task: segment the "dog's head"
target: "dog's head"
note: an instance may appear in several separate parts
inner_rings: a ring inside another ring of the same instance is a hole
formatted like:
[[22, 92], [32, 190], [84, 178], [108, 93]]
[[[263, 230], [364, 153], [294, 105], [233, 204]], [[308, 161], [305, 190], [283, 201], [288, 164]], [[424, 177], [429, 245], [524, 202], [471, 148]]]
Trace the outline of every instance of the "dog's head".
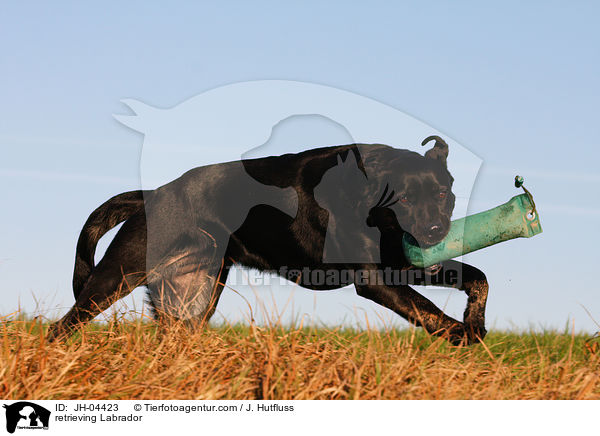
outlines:
[[376, 178], [380, 193], [374, 197], [379, 201], [370, 210], [367, 225], [380, 228], [383, 233], [399, 226], [404, 231], [409, 233], [424, 247], [439, 243], [448, 233], [450, 226], [450, 220], [455, 203], [455, 197], [451, 190], [453, 179], [447, 168], [448, 145], [439, 136], [430, 136], [423, 141], [422, 146], [435, 139], [435, 145], [422, 156], [417, 153], [393, 149], [382, 149], [378, 154], [370, 153], [366, 167], [371, 167], [371, 174]]

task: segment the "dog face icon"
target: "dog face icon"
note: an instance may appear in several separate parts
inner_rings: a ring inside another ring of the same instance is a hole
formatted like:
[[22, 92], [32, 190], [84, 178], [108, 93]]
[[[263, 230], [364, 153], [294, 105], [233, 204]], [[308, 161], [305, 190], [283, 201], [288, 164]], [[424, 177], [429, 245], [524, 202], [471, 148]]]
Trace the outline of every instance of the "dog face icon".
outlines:
[[4, 405], [6, 417], [6, 428], [9, 433], [13, 434], [18, 426], [25, 427], [36, 427], [48, 429], [49, 424], [49, 420], [51, 412], [43, 407], [31, 402], [22, 401], [8, 405]]

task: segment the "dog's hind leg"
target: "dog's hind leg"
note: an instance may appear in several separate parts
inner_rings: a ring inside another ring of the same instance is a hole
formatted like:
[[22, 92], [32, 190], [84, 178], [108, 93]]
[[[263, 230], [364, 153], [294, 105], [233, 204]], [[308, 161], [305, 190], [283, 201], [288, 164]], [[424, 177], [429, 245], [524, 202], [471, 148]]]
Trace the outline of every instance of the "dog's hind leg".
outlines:
[[423, 327], [428, 333], [444, 337], [454, 344], [460, 344], [466, 337], [466, 332], [463, 323], [460, 322], [446, 315], [433, 303], [410, 287], [405, 285], [401, 285], [395, 286], [362, 284], [355, 286], [358, 295], [371, 300], [395, 312], [413, 324]]
[[213, 315], [229, 271], [231, 262], [222, 258], [219, 254], [215, 241], [207, 237], [194, 240], [194, 244], [182, 246], [167, 257], [149, 272], [148, 281], [148, 295], [156, 319], [162, 322], [177, 321], [184, 321], [188, 327], [203, 327]]
[[221, 294], [223, 290], [226, 283], [229, 272], [233, 262], [230, 258], [226, 257], [224, 258], [219, 274], [217, 275], [217, 279], [210, 299], [209, 304], [204, 312], [199, 316], [199, 320], [202, 325], [208, 322], [214, 314]]
[[[148, 288], [149, 301], [152, 306], [155, 318], [162, 323], [167, 323], [171, 321], [183, 321], [191, 327], [205, 323], [210, 309], [215, 303], [215, 298], [218, 285], [217, 280], [221, 265], [203, 265], [202, 260], [197, 258], [195, 262], [184, 265], [170, 265], [170, 268], [177, 268], [177, 271], [161, 270], [160, 277], [151, 273]], [[187, 262], [193, 261], [188, 257]]]
[[70, 334], [75, 326], [89, 321], [106, 309], [113, 303], [127, 295], [136, 287], [145, 284], [146, 271], [145, 273], [146, 235], [145, 220], [143, 215], [136, 215], [128, 220], [119, 231], [108, 248], [105, 255], [91, 273], [78, 296], [74, 305], [62, 319], [50, 327], [48, 338], [52, 340]]

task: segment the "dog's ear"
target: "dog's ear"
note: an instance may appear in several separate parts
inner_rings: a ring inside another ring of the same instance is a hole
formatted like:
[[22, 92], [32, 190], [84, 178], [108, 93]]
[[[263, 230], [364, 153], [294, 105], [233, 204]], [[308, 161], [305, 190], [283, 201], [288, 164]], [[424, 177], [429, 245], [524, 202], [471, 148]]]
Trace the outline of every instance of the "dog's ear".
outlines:
[[422, 146], [426, 145], [426, 144], [432, 140], [435, 140], [435, 144], [433, 148], [429, 150], [425, 153], [425, 158], [436, 159], [442, 161], [444, 165], [446, 165], [449, 149], [447, 143], [440, 137], [436, 135], [433, 135], [426, 138], [422, 142]]

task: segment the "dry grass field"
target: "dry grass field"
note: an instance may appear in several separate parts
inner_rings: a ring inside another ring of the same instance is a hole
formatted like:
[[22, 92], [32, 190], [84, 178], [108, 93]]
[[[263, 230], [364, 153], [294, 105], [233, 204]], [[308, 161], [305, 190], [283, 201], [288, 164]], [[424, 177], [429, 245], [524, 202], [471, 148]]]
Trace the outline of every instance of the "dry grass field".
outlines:
[[484, 343], [468, 347], [454, 347], [442, 340], [428, 336], [421, 329], [376, 331], [333, 330], [329, 329], [238, 326], [211, 327], [195, 333], [176, 327], [166, 331], [147, 321], [124, 321], [90, 325], [63, 343], [47, 343], [45, 335], [48, 325], [37, 321], [12, 319], [0, 321], [0, 398], [7, 399], [600, 399], [600, 351], [597, 337], [554, 332], [530, 333], [490, 332]]

